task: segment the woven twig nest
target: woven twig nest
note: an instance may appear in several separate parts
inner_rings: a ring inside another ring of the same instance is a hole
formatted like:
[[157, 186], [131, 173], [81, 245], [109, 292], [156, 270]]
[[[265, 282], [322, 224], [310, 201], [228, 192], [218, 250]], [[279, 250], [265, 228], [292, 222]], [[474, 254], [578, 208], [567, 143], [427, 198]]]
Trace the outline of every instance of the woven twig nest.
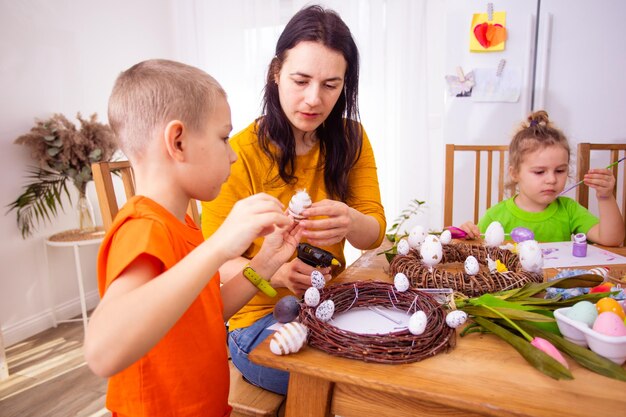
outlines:
[[[495, 247], [489, 247], [458, 242], [454, 242], [443, 246], [442, 261], [431, 269], [428, 265], [423, 264], [419, 250], [412, 249], [407, 255], [396, 255], [390, 264], [390, 272], [393, 276], [400, 271], [408, 277], [413, 288], [450, 288], [471, 297], [478, 296], [487, 293], [521, 287], [528, 283], [534, 282], [539, 283], [543, 282], [543, 274], [523, 270], [518, 255], [508, 250]], [[481, 267], [477, 275], [468, 275], [465, 271], [463, 265], [466, 258], [471, 255], [476, 258]], [[508, 272], [490, 272], [487, 263], [487, 256], [493, 261], [499, 260], [508, 268]]]
[[300, 313], [300, 322], [309, 328], [308, 344], [332, 355], [362, 360], [366, 362], [391, 363], [406, 363], [415, 362], [449, 349], [455, 345], [455, 330], [447, 326], [445, 321], [446, 313], [443, 307], [430, 295], [417, 290], [410, 290], [403, 292], [396, 291], [392, 284], [372, 281], [358, 281], [329, 286], [321, 290], [321, 301], [333, 300], [335, 307], [335, 314], [359, 307], [376, 307], [396, 308], [406, 311], [409, 316], [418, 310], [423, 310], [427, 317], [427, 324], [424, 333], [415, 336], [405, 329], [385, 334], [366, 335], [352, 332], [335, 327], [331, 321], [323, 322], [316, 317], [315, 308], [303, 304]]

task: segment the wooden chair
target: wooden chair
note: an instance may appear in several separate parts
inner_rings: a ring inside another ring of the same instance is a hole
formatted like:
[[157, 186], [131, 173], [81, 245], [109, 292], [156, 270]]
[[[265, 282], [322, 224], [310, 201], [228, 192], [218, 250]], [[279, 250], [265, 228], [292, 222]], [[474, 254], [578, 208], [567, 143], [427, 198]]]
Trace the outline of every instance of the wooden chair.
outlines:
[[[492, 201], [496, 203], [502, 200], [504, 195], [505, 156], [508, 155], [508, 145], [462, 145], [446, 144], [446, 150], [444, 204], [444, 226], [449, 226], [454, 225], [453, 220], [454, 190], [455, 166], [455, 152], [474, 152], [474, 158], [473, 166], [474, 170], [474, 189], [472, 205], [473, 209], [473, 222], [478, 224], [479, 214], [481, 207], [485, 210], [492, 206]], [[493, 155], [495, 151], [498, 157], [497, 178], [497, 195], [494, 195], [493, 182], [494, 174], [494, 160]], [[481, 176], [481, 155], [487, 155], [486, 168], [486, 175]], [[481, 185], [484, 185], [485, 192], [481, 194]], [[484, 199], [484, 205], [481, 206], [481, 197]], [[463, 219], [461, 223], [466, 221], [471, 219]], [[472, 175], [469, 171], [467, 175]]]
[[[591, 164], [592, 151], [597, 152], [603, 151], [608, 153], [608, 160], [603, 161], [602, 167], [606, 166], [617, 161], [622, 157], [626, 156], [626, 143], [617, 144], [617, 143], [610, 144], [590, 143], [579, 143], [577, 147], [577, 181], [581, 181], [590, 168]], [[622, 216], [626, 223], [626, 161], [611, 168], [616, 180], [614, 192], [621, 210]], [[589, 187], [581, 185], [576, 188], [576, 200], [585, 207], [589, 209]], [[618, 186], [621, 191], [621, 199], [618, 191]], [[626, 238], [624, 243], [626, 246]]]
[[[284, 400], [284, 396], [265, 390], [246, 382], [241, 374], [232, 363], [229, 357], [230, 377], [229, 403], [233, 408], [232, 417], [273, 417], [278, 415], [278, 411]], [[135, 186], [132, 168], [128, 161], [118, 161], [114, 162], [103, 162], [91, 164], [105, 231], [109, 229], [119, 209], [113, 183], [113, 174], [118, 173], [121, 177], [127, 199], [135, 195]], [[194, 220], [200, 226], [200, 219], [198, 212], [196, 200], [191, 200], [187, 212]]]
[[[109, 229], [113, 221], [119, 210], [118, 204], [113, 182], [113, 175], [118, 174], [121, 178], [126, 198], [128, 199], [135, 195], [135, 184], [133, 172], [131, 167], [129, 161], [116, 161], [114, 162], [101, 162], [92, 164], [92, 170], [102, 218], [105, 231]], [[192, 218], [197, 225], [200, 225], [200, 218], [196, 200], [190, 200], [187, 212]]]

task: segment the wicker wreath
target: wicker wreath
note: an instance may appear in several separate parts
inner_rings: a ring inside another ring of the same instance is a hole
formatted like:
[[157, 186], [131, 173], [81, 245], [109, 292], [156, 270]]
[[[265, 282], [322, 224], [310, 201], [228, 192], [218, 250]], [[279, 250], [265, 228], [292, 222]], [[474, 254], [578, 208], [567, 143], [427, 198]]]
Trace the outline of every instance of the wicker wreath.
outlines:
[[[502, 290], [521, 287], [528, 283], [534, 282], [538, 283], [543, 282], [543, 275], [539, 273], [534, 273], [523, 270], [518, 256], [509, 250], [480, 245], [456, 242], [443, 246], [442, 262], [431, 268], [422, 262], [419, 250], [412, 249], [407, 255], [396, 255], [390, 264], [390, 272], [393, 276], [400, 271], [408, 277], [413, 288], [450, 288], [471, 297]], [[481, 267], [477, 275], [468, 275], [465, 271], [463, 265], [466, 258], [471, 255], [476, 258]], [[487, 263], [487, 256], [492, 260], [500, 260], [507, 268], [508, 272], [490, 272]]]
[[416, 362], [451, 348], [455, 345], [455, 330], [447, 326], [445, 321], [446, 313], [442, 306], [430, 295], [417, 290], [410, 289], [404, 292], [397, 292], [392, 284], [372, 281], [358, 281], [329, 286], [320, 291], [320, 301], [333, 300], [335, 307], [335, 314], [359, 307], [394, 307], [406, 311], [411, 314], [418, 310], [423, 310], [428, 319], [425, 331], [420, 335], [413, 335], [406, 329], [386, 334], [365, 335], [344, 330], [333, 326], [332, 321], [324, 322], [316, 318], [315, 308], [303, 304], [300, 313], [300, 322], [309, 328], [308, 344], [332, 355], [372, 362], [394, 364]]

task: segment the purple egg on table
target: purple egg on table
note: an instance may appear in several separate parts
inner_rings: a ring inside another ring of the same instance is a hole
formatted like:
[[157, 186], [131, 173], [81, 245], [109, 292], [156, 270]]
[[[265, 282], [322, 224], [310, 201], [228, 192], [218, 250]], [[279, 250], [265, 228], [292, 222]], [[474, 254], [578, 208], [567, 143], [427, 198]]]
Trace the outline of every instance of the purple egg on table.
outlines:
[[281, 323], [287, 323], [293, 321], [299, 315], [300, 309], [300, 305], [298, 299], [294, 296], [289, 295], [282, 298], [277, 302], [274, 308], [273, 314], [276, 320]]
[[512, 230], [510, 234], [510, 235], [513, 241], [514, 241], [518, 243], [528, 240], [534, 240], [534, 235], [533, 231], [524, 227], [517, 227], [513, 229]]

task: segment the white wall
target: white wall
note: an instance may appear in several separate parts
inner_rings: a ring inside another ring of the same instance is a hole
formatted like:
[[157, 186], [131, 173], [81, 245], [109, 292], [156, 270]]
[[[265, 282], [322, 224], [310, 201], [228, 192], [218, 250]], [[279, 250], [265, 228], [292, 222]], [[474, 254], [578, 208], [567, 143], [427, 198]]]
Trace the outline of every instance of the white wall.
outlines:
[[[52, 324], [49, 307], [50, 300], [61, 310], [57, 314], [66, 318], [79, 313], [78, 292], [71, 249], [51, 248], [49, 252], [52, 291], [46, 292], [43, 238], [56, 232], [77, 227], [75, 212], [68, 203], [65, 212], [57, 217], [53, 226], [41, 227], [36, 235], [23, 240], [16, 225], [16, 212], [6, 213], [6, 207], [22, 192], [26, 167], [33, 162], [26, 149], [13, 143], [14, 139], [32, 128], [35, 118], [45, 119], [58, 111], [71, 119], [80, 111], [84, 116], [97, 112], [100, 121], [106, 122], [107, 99], [117, 74], [135, 63], [148, 58], [174, 58], [173, 25], [171, 17], [172, 5], [171, 0], [111, 0], [107, 1], [83, 0], [0, 0], [0, 164], [3, 168], [0, 184], [0, 203], [3, 214], [0, 219], [0, 324], [7, 346], [46, 328]], [[95, 268], [96, 246], [82, 250], [83, 272], [91, 307], [97, 302]], [[98, 214], [97, 200], [92, 186], [87, 192]]]

